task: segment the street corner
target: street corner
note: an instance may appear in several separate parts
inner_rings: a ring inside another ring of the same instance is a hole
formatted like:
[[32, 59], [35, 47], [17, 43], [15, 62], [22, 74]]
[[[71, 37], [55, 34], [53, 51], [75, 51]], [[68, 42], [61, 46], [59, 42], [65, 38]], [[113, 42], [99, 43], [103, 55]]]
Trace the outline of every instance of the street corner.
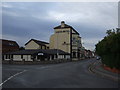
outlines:
[[116, 73], [105, 70], [101, 62], [97, 61], [95, 62], [89, 66], [89, 71], [104, 78], [110, 79], [114, 81], [117, 81], [117, 83], [120, 79], [118, 76], [118, 74]]

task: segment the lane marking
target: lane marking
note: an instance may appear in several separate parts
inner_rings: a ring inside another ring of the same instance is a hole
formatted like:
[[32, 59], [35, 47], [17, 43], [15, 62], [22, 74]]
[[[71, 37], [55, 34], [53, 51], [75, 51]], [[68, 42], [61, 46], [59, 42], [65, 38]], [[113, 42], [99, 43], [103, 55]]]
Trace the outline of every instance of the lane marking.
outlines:
[[17, 70], [21, 71], [21, 69], [7, 69], [9, 68], [5, 69], [7, 68], [1, 68], [4, 70], [10, 70], [14, 71], [15, 70], [16, 71]]
[[[22, 71], [17, 73], [11, 76], [5, 80], [1, 83], [0, 82], [0, 87], [5, 83], [14, 77], [27, 71], [29, 70], [24, 70]], [[47, 69], [52, 66], [42, 66], [44, 67], [37, 68], [35, 68], [39, 70], [42, 69]], [[14, 70], [22, 70], [20, 69], [11, 69]], [[11, 70], [9, 69], [4, 69], [7, 70]]]
[[0, 86], [1, 86], [8, 81], [14, 77], [27, 71], [28, 70], [24, 70], [11, 76], [5, 80], [1, 83], [0, 82]]
[[94, 62], [90, 64], [88, 68], [89, 72], [94, 73], [96, 72], [93, 72], [92, 68], [94, 68], [93, 65], [97, 62]]

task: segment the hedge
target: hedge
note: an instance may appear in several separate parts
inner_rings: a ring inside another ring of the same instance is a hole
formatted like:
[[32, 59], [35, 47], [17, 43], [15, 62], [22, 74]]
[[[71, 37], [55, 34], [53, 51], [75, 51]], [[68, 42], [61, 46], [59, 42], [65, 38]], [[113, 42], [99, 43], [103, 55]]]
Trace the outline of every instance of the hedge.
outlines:
[[102, 63], [112, 68], [115, 68], [120, 69], [120, 32], [116, 31], [116, 33], [114, 30], [113, 32], [109, 32], [109, 35], [107, 32], [108, 35], [104, 37], [104, 39], [100, 41], [96, 44], [96, 53], [100, 56], [101, 56]]

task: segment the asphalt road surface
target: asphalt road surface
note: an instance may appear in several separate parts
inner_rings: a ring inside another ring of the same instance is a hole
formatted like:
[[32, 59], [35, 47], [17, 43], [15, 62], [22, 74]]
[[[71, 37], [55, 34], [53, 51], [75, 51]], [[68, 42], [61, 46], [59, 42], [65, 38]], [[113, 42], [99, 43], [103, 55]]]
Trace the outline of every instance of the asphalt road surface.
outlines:
[[3, 78], [2, 76], [3, 83], [0, 84], [4, 88], [118, 88], [118, 82], [110, 80], [110, 79], [99, 76], [89, 71], [88, 68], [90, 64], [96, 61], [97, 60], [90, 59], [92, 60], [84, 60], [76, 62], [70, 62], [57, 64], [43, 65], [3, 65]]

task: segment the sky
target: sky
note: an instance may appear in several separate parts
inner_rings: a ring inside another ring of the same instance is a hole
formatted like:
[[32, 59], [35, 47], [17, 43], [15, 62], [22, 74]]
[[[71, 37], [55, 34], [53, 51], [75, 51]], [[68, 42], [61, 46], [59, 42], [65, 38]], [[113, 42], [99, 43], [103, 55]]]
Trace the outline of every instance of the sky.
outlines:
[[95, 44], [99, 43], [97, 42], [103, 39], [106, 34], [106, 30], [107, 30], [119, 27], [118, 26], [118, 3], [116, 2], [69, 2], [5, 2], [3, 3], [2, 4], [2, 38], [4, 39], [13, 40], [17, 41], [17, 42], [20, 46], [24, 46], [25, 43], [31, 39], [35, 39], [44, 41], [49, 42], [49, 40], [50, 36], [54, 33], [54, 29], [53, 28], [59, 25], [60, 25], [61, 21], [65, 21], [66, 24], [70, 25], [76, 30], [80, 33], [80, 35], [82, 38], [82, 45], [87, 49], [94, 50], [95, 48]]

